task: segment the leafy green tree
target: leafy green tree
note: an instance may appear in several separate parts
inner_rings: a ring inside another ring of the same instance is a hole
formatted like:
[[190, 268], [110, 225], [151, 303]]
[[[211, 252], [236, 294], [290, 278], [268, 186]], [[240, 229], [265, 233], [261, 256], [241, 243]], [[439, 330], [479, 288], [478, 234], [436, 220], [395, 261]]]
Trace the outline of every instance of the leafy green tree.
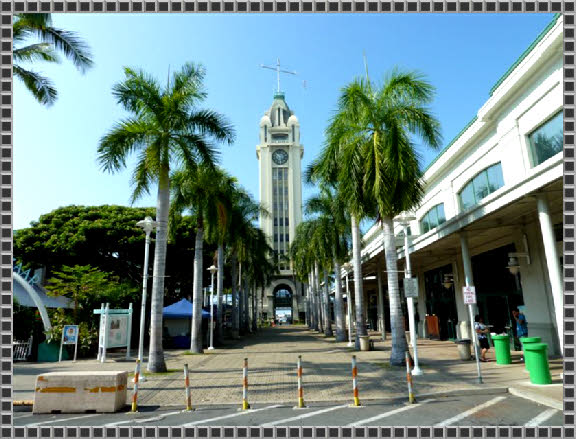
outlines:
[[419, 165], [419, 156], [415, 149], [414, 138], [418, 137], [427, 145], [433, 148], [439, 147], [441, 140], [439, 123], [427, 107], [432, 101], [434, 88], [417, 73], [393, 70], [380, 86], [368, 80], [357, 79], [342, 89], [337, 112], [327, 130], [327, 143], [310, 173], [312, 177], [335, 182], [346, 198], [352, 221], [353, 254], [357, 316], [357, 325], [360, 324], [359, 335], [367, 335], [361, 306], [362, 284], [358, 221], [367, 217], [377, 217], [383, 227], [392, 333], [392, 350], [390, 360], [392, 365], [402, 365], [407, 347], [402, 316], [397, 271], [397, 260], [393, 226], [393, 217], [418, 206], [423, 194], [422, 172]]
[[[57, 91], [51, 81], [39, 73], [23, 68], [21, 63], [41, 61], [51, 63], [59, 63], [58, 53], [62, 54], [67, 58], [83, 73], [94, 64], [88, 46], [73, 32], [53, 27], [51, 14], [28, 13], [14, 15], [13, 28], [13, 70], [14, 76], [20, 79], [40, 104], [49, 105], [53, 104], [57, 98]], [[32, 38], [36, 38], [40, 42], [31, 44], [25, 44]]]
[[132, 115], [118, 123], [101, 140], [98, 149], [98, 160], [105, 171], [116, 172], [126, 167], [126, 157], [137, 151], [139, 155], [137, 164], [133, 174], [134, 190], [131, 200], [135, 200], [148, 191], [151, 184], [156, 182], [158, 187], [156, 220], [158, 224], [156, 235], [151, 302], [151, 336], [147, 369], [151, 372], [166, 372], [162, 342], [162, 315], [163, 309], [170, 196], [170, 169], [180, 165], [192, 172], [200, 163], [210, 166], [214, 165], [216, 151], [211, 141], [232, 143], [234, 136], [233, 129], [223, 116], [213, 111], [197, 109], [198, 104], [206, 98], [206, 93], [203, 89], [204, 69], [198, 65], [187, 63], [178, 71], [173, 74], [166, 87], [161, 87], [158, 81], [143, 71], [125, 68], [125, 80], [113, 86], [113, 94], [119, 104]]

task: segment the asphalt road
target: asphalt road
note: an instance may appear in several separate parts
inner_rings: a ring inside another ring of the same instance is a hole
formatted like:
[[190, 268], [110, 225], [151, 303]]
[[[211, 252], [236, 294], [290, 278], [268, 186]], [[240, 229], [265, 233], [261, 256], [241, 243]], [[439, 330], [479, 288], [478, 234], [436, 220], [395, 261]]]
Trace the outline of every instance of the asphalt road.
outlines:
[[288, 405], [263, 404], [255, 405], [249, 411], [239, 411], [237, 406], [201, 406], [192, 412], [183, 412], [182, 408], [173, 407], [169, 409], [153, 407], [141, 407], [139, 413], [133, 414], [126, 411], [113, 414], [54, 414], [36, 415], [15, 407], [14, 426], [127, 426], [131, 425], [148, 426], [365, 426], [536, 426], [563, 426], [563, 415], [561, 411], [524, 399], [503, 392], [502, 394], [438, 397], [418, 400], [416, 404], [411, 405], [398, 402], [380, 401], [364, 401], [362, 408], [351, 407], [346, 403], [314, 403], [303, 409], [295, 409]]

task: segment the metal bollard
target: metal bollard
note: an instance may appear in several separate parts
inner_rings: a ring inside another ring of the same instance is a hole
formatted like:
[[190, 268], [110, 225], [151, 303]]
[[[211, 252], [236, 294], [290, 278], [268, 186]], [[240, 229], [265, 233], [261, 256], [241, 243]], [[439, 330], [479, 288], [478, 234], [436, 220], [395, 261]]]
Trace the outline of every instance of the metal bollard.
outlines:
[[352, 357], [352, 367], [353, 387], [354, 407], [360, 407], [361, 405], [359, 400], [357, 384], [357, 374], [356, 357], [354, 354]]
[[140, 361], [138, 358], [136, 361], [136, 365], [134, 379], [134, 384], [132, 400], [132, 404], [131, 411], [133, 412], [137, 412], [137, 402], [138, 388], [140, 369]]
[[302, 365], [301, 360], [302, 356], [300, 354], [298, 357], [297, 369], [298, 385], [298, 408], [304, 408], [306, 407], [304, 403], [303, 395], [302, 378]]
[[412, 376], [410, 368], [410, 356], [408, 351], [406, 351], [405, 356], [406, 363], [407, 381], [408, 385], [409, 401], [410, 404], [414, 404], [416, 402], [414, 397], [413, 390]]
[[243, 376], [243, 395], [242, 406], [242, 410], [246, 410], [250, 409], [250, 406], [247, 400], [248, 376], [247, 378], [248, 370], [248, 359], [246, 358], [244, 359]]
[[186, 411], [193, 411], [194, 409], [192, 408], [191, 401], [191, 396], [189, 378], [189, 373], [188, 364], [184, 364], [184, 373], [185, 383], [186, 405]]

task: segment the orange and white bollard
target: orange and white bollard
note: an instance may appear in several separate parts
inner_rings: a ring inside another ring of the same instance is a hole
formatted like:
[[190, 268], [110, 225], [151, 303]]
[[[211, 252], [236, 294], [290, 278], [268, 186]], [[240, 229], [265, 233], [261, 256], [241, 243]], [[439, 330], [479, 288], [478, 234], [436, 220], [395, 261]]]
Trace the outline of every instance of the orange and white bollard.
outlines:
[[132, 405], [131, 410], [132, 412], [136, 412], [138, 411], [137, 406], [138, 388], [140, 369], [140, 361], [138, 358], [136, 361], [136, 365], [134, 379], [134, 384], [132, 400]]
[[297, 408], [304, 408], [306, 407], [304, 403], [303, 393], [302, 378], [302, 365], [301, 360], [302, 356], [300, 354], [298, 357], [297, 369], [298, 385], [298, 404]]
[[354, 354], [352, 357], [352, 366], [353, 388], [353, 394], [354, 402], [353, 406], [356, 407], [360, 407], [361, 405], [359, 400], [357, 384], [357, 372], [356, 357]]
[[192, 408], [191, 401], [191, 395], [189, 377], [189, 373], [188, 364], [184, 364], [184, 373], [185, 383], [186, 405], [186, 411], [193, 411], [194, 409]]
[[410, 356], [408, 351], [406, 351], [405, 356], [406, 367], [407, 375], [408, 390], [409, 396], [409, 403], [414, 405], [415, 401], [416, 403], [413, 391], [413, 387], [411, 369], [410, 371], [411, 361]]
[[244, 359], [243, 376], [243, 395], [242, 406], [242, 410], [246, 410], [250, 409], [250, 406], [247, 400], [248, 378], [248, 359], [246, 358]]

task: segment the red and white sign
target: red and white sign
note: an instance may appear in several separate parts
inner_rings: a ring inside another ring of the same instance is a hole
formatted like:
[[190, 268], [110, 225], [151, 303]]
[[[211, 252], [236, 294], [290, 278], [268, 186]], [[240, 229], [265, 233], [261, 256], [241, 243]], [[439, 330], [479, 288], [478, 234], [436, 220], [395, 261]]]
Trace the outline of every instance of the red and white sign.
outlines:
[[464, 304], [469, 305], [477, 304], [476, 303], [476, 294], [475, 287], [473, 286], [464, 286], [463, 289], [464, 300]]

